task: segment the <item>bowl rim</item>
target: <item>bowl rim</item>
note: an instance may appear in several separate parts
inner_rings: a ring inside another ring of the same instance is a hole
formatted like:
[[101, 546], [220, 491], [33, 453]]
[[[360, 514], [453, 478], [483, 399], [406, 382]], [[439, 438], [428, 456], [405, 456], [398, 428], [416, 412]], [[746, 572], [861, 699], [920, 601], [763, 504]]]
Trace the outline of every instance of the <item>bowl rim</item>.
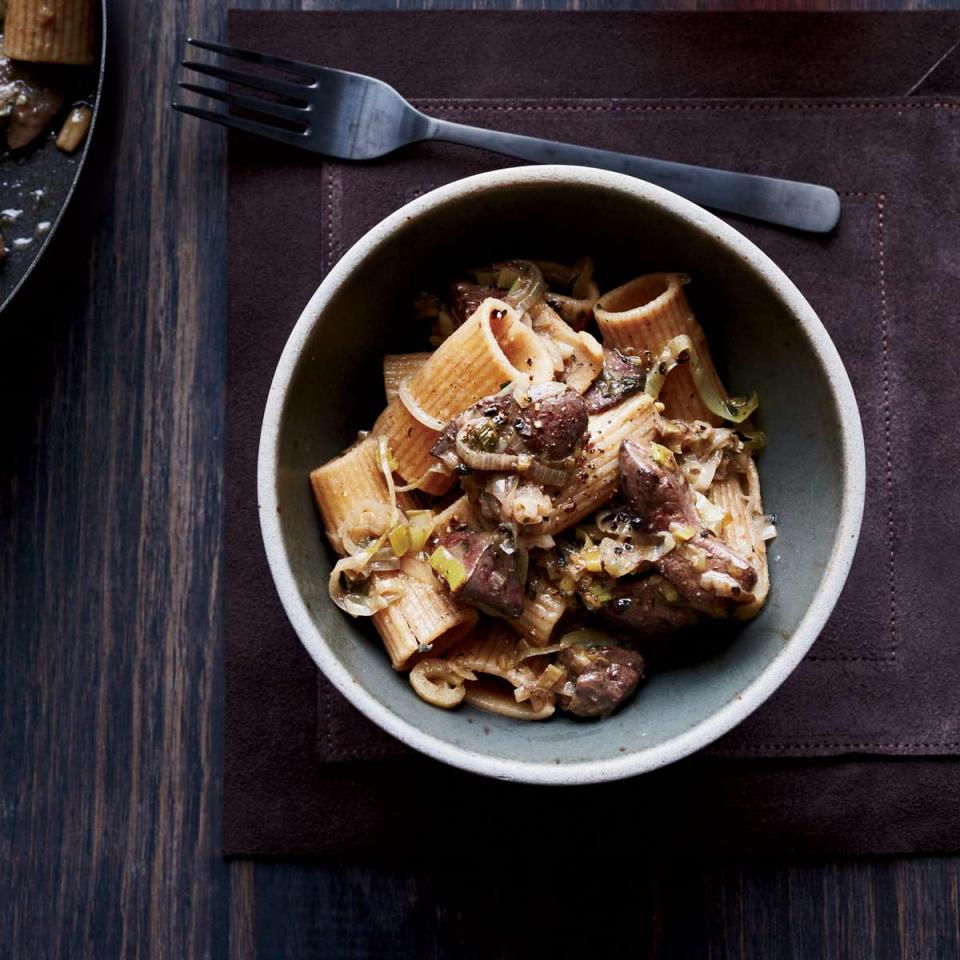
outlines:
[[[289, 621], [315, 663], [344, 697], [376, 724], [408, 746], [454, 767], [499, 779], [538, 784], [570, 785], [604, 782], [648, 772], [681, 759], [718, 739], [760, 706], [793, 671], [821, 631], [845, 584], [858, 540], [865, 498], [865, 451], [861, 422], [853, 389], [837, 349], [811, 306], [779, 267], [751, 241], [716, 216], [670, 191], [623, 174], [576, 166], [546, 165], [512, 167], [476, 174], [439, 187], [407, 203], [373, 227], [340, 258], [315, 291], [292, 329], [274, 373], [264, 412], [258, 455], [257, 487], [261, 532], [271, 574]], [[311, 617], [299, 591], [284, 549], [277, 495], [277, 465], [280, 430], [290, 382], [309, 336], [338, 288], [358, 264], [409, 221], [466, 194], [540, 183], [555, 185], [559, 181], [572, 186], [588, 185], [624, 193], [661, 207], [730, 248], [763, 277], [799, 323], [827, 377], [840, 424], [843, 479], [840, 518], [830, 555], [813, 599], [789, 641], [760, 674], [733, 699], [689, 729], [657, 745], [609, 758], [562, 764], [501, 758], [447, 742], [398, 716], [365, 689], [337, 659]]]

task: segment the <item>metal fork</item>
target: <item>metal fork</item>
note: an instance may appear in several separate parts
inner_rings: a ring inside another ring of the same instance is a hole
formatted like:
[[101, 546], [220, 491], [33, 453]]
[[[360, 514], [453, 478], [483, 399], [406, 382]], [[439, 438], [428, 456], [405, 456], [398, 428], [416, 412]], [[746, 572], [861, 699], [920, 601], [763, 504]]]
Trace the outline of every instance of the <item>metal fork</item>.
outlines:
[[281, 98], [267, 99], [215, 87], [179, 82], [178, 87], [263, 116], [264, 120], [173, 102], [173, 109], [240, 130], [344, 160], [370, 160], [417, 141], [438, 140], [466, 145], [535, 162], [592, 166], [628, 174], [664, 187], [706, 207], [809, 232], [824, 233], [834, 229], [840, 216], [838, 193], [828, 187], [654, 159], [469, 126], [429, 117], [409, 104], [395, 89], [375, 78], [245, 50], [218, 43], [189, 38], [187, 44], [235, 59], [279, 70], [296, 79], [282, 79], [202, 62], [182, 61], [183, 68]]

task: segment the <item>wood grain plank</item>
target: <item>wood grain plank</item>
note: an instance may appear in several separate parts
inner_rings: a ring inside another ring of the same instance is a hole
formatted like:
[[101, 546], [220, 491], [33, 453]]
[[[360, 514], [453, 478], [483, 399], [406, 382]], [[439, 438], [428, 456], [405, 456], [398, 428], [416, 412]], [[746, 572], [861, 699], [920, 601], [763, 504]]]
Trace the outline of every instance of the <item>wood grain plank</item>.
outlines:
[[230, 8], [261, 10], [389, 10], [401, 9], [422, 10], [457, 10], [476, 9], [505, 10], [516, 9], [547, 10], [702, 11], [789, 10], [814, 11], [931, 10], [956, 8], [953, 0], [845, 0], [232, 0]]
[[606, 845], [594, 856], [571, 862], [569, 875], [539, 872], [534, 863], [492, 864], [460, 859], [458, 867], [262, 864], [256, 866], [257, 940], [261, 956], [284, 958], [315, 956], [343, 958], [577, 956], [793, 960], [860, 957], [864, 960], [915, 960], [958, 956], [956, 858], [908, 858], [819, 863], [658, 861], [623, 865], [626, 872], [610, 875], [615, 846]]
[[219, 34], [222, 9], [179, 3], [129, 10], [115, 4], [112, 89], [118, 101], [99, 130], [101, 145], [84, 181], [84, 192], [47, 263], [4, 322], [12, 337], [3, 350], [0, 380], [16, 414], [4, 452], [0, 515], [3, 521], [3, 818], [0, 889], [0, 956], [221, 956], [227, 922], [227, 869], [219, 860], [219, 607], [223, 285], [216, 260], [223, 243], [222, 137], [195, 124], [183, 130], [168, 105], [176, 49], [187, 31]]
[[230, 900], [229, 942], [228, 960], [250, 960], [257, 954], [256, 936], [255, 893], [255, 868], [252, 861], [234, 861], [230, 866]]

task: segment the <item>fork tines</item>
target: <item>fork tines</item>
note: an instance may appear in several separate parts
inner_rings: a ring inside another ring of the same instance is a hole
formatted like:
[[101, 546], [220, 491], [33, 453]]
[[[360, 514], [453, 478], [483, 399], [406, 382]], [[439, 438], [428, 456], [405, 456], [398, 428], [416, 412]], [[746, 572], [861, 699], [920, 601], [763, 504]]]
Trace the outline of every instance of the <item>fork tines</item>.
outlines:
[[301, 79], [291, 80], [190, 60], [180, 61], [184, 68], [214, 78], [262, 92], [272, 99], [235, 92], [228, 88], [202, 85], [179, 81], [178, 88], [210, 98], [247, 112], [280, 121], [284, 126], [264, 120], [257, 120], [225, 111], [211, 110], [179, 102], [171, 104], [175, 110], [250, 133], [268, 137], [297, 146], [309, 132], [311, 105], [310, 94], [316, 87], [319, 68], [309, 64], [242, 49], [219, 43], [188, 38], [189, 45], [234, 59], [272, 68]]

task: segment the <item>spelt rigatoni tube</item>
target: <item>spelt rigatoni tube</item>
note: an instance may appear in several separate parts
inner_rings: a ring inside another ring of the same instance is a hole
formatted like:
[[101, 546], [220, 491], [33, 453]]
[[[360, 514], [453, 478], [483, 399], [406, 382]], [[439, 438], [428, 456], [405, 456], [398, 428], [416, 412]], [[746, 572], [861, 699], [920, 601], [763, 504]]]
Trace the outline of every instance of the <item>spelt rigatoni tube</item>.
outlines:
[[481, 523], [476, 511], [466, 495], [460, 497], [444, 509], [437, 513], [435, 521], [435, 530], [438, 534], [453, 529], [458, 529], [464, 527], [477, 530], [481, 529]]
[[574, 526], [613, 496], [619, 481], [618, 460], [621, 443], [628, 437], [646, 443], [652, 438], [656, 429], [657, 415], [652, 398], [644, 394], [636, 394], [609, 410], [590, 416], [588, 435], [582, 458], [571, 481], [552, 496], [553, 510], [543, 523], [542, 532], [554, 534]]
[[552, 380], [554, 372], [552, 361], [537, 336], [505, 302], [491, 298], [484, 301], [471, 317], [448, 338], [413, 375], [406, 379], [406, 395], [394, 398], [374, 426], [374, 433], [386, 437], [397, 463], [397, 471], [406, 483], [416, 483], [429, 493], [441, 493], [451, 486], [452, 477], [427, 473], [437, 462], [430, 452], [443, 424], [482, 398], [496, 392], [506, 383], [518, 380], [534, 383]]
[[398, 599], [373, 615], [372, 620], [383, 642], [394, 668], [399, 671], [408, 670], [423, 656], [436, 656], [443, 653], [474, 628], [478, 618], [477, 611], [454, 602], [439, 583], [426, 583], [417, 578], [399, 572], [376, 574], [387, 588], [395, 589], [401, 594]]
[[752, 591], [755, 600], [735, 607], [734, 614], [739, 619], [749, 619], [756, 615], [765, 603], [769, 590], [769, 575], [766, 542], [763, 536], [769, 522], [763, 512], [760, 496], [759, 479], [754, 461], [749, 459], [745, 476], [731, 476], [713, 483], [708, 499], [727, 514], [728, 519], [722, 531], [722, 539], [752, 564], [757, 572], [757, 582]]
[[383, 357], [383, 367], [384, 389], [387, 402], [391, 401], [398, 396], [400, 384], [419, 371], [431, 356], [430, 352], [420, 352], [404, 354], [388, 354]]
[[94, 52], [95, 10], [93, 0], [8, 0], [3, 29], [3, 52], [11, 59], [46, 63], [83, 65], [92, 63]]
[[[722, 395], [723, 388], [711, 357], [703, 329], [696, 320], [683, 290], [685, 276], [675, 273], [658, 273], [643, 275], [603, 295], [596, 305], [596, 319], [605, 343], [627, 354], [642, 355], [647, 352], [655, 359], [667, 342], [678, 335], [688, 336], [701, 358], [706, 376], [715, 384], [716, 391]], [[664, 403], [666, 416], [687, 419], [701, 419], [714, 424], [721, 422], [702, 403], [688, 364], [674, 369], [664, 382], [659, 398]]]
[[513, 691], [536, 680], [536, 673], [529, 663], [518, 659], [519, 638], [504, 625], [493, 622], [480, 625], [450, 651], [450, 663], [476, 674], [476, 679], [465, 683], [465, 700], [486, 710], [516, 719], [533, 720], [548, 719], [554, 712], [553, 696], [545, 696], [542, 703], [535, 705], [528, 700], [519, 703]]
[[[477, 612], [457, 604], [435, 578], [419, 579], [399, 571], [373, 573], [371, 579], [376, 588], [398, 594], [398, 598], [371, 617], [396, 670], [406, 669], [428, 652], [437, 654], [462, 636], [477, 622]], [[350, 525], [366, 523], [369, 515], [375, 524], [389, 505], [389, 494], [384, 475], [378, 460], [378, 445], [373, 437], [368, 437], [337, 458], [311, 472], [310, 480], [315, 499], [324, 521], [328, 538], [340, 555], [347, 553], [343, 538], [351, 536]], [[415, 509], [417, 503], [409, 494], [397, 494], [397, 504], [401, 510]]]
[[532, 644], [538, 646], [543, 646], [548, 643], [555, 627], [570, 605], [570, 600], [547, 583], [539, 583], [533, 596], [526, 596], [521, 616], [507, 622], [522, 637]]
[[[372, 503], [385, 505], [390, 501], [383, 472], [379, 465], [376, 439], [369, 436], [337, 457], [310, 473], [310, 481], [314, 496], [323, 518], [328, 538], [335, 550], [342, 554], [344, 549], [340, 534], [341, 527], [365, 504]], [[397, 494], [397, 505], [403, 510], [417, 506], [410, 494]]]
[[[682, 335], [689, 337], [699, 357], [704, 375], [714, 395], [726, 399], [728, 395], [713, 362], [704, 331], [694, 316], [683, 290], [686, 277], [675, 272], [643, 275], [605, 294], [599, 300], [596, 311], [597, 321], [605, 340], [623, 351], [638, 355], [646, 351], [655, 358], [671, 338]], [[757, 614], [765, 601], [770, 586], [765, 544], [758, 532], [764, 525], [758, 482], [754, 484], [755, 492], [750, 501], [749, 517], [739, 475], [716, 480], [708, 496], [714, 504], [727, 512], [731, 519], [720, 535], [728, 545], [741, 551], [755, 566], [758, 576], [754, 602], [736, 607], [737, 616], [745, 619]], [[723, 421], [705, 405], [696, 386], [689, 364], [684, 364], [671, 371], [664, 381], [659, 397], [667, 417], [685, 420], [700, 420], [717, 425]], [[756, 476], [755, 463], [749, 459], [749, 470]]]
[[534, 331], [554, 344], [561, 360], [561, 369], [566, 383], [581, 394], [586, 392], [603, 369], [603, 347], [589, 332], [576, 331], [545, 302], [532, 311], [532, 323]]

